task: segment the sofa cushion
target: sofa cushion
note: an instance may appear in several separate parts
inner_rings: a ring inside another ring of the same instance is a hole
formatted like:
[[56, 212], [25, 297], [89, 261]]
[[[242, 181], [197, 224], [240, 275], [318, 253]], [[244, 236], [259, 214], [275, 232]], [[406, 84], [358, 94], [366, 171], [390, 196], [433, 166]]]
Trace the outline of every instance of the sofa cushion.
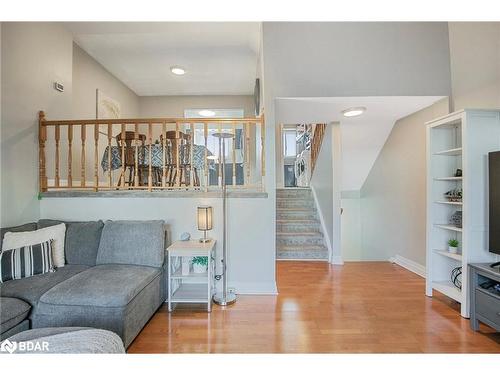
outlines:
[[45, 304], [60, 305], [98, 306], [101, 307], [122, 307], [126, 305], [144, 288], [156, 277], [161, 273], [161, 269], [144, 266], [112, 264], [100, 265], [91, 268], [55, 286], [41, 297], [40, 302]]
[[79, 222], [72, 222], [47, 219], [42, 219], [38, 221], [38, 228], [43, 228], [53, 226], [62, 223], [66, 224], [65, 250], [66, 262], [68, 264], [80, 264], [90, 266], [94, 266], [96, 263], [97, 251], [98, 251], [101, 234], [104, 224], [101, 220], [97, 221]]
[[28, 303], [16, 298], [0, 297], [0, 332], [3, 333], [9, 330], [17, 325], [27, 318], [31, 307]]
[[36, 244], [47, 241], [52, 240], [52, 256], [55, 267], [64, 267], [65, 263], [64, 250], [65, 235], [66, 229], [65, 224], [62, 223], [58, 225], [26, 232], [7, 232], [4, 237], [2, 246], [4, 251], [8, 249], [13, 249]]
[[159, 220], [157, 221], [107, 221], [104, 226], [101, 237], [97, 258], [97, 264], [130, 264], [157, 267], [161, 267], [164, 261], [164, 252], [165, 234], [164, 221]]
[[20, 232], [33, 231], [37, 229], [37, 224], [35, 223], [28, 223], [19, 226], [3, 228], [0, 228], [0, 251], [2, 251], [2, 244], [5, 233], [10, 232]]
[[16, 280], [11, 280], [4, 283], [0, 284], [0, 296], [17, 298], [21, 299], [30, 304], [35, 308], [31, 311], [36, 310], [36, 306], [41, 296], [56, 285], [89, 268], [88, 266], [80, 265], [69, 265], [58, 269], [54, 272], [37, 275], [27, 278]]
[[[65, 304], [64, 299], [67, 295], [60, 299], [55, 297], [56, 291], [51, 291], [43, 297], [44, 301], [61, 302], [62, 304], [39, 302], [36, 313], [31, 317], [32, 328], [53, 327], [80, 327], [84, 326], [110, 330], [118, 334], [122, 339], [127, 348], [165, 299], [162, 295], [162, 290], [164, 282], [164, 268], [153, 268], [141, 266], [107, 265], [94, 267], [104, 273], [100, 275], [90, 272], [93, 268], [85, 272], [85, 279], [83, 273], [80, 279], [80, 284], [85, 283], [84, 287], [72, 282], [71, 294], [79, 295], [79, 300], [73, 299], [71, 303], [76, 304]], [[112, 278], [114, 281], [110, 284], [107, 274], [113, 274]], [[148, 284], [148, 281], [155, 272], [159, 272]], [[100, 282], [92, 282], [92, 278], [98, 278]], [[100, 305], [119, 305], [109, 307]], [[75, 303], [92, 303], [79, 305]], [[64, 283], [66, 288], [70, 287], [68, 284]], [[106, 299], [112, 299], [110, 304]], [[121, 274], [118, 278], [117, 273]], [[99, 296], [99, 300], [95, 299]], [[123, 305], [128, 300], [127, 304]]]
[[53, 244], [53, 240], [49, 240], [44, 242], [9, 250], [5, 250], [0, 253], [0, 284], [10, 280], [20, 279], [33, 276], [38, 274], [42, 274], [55, 271], [52, 255]]

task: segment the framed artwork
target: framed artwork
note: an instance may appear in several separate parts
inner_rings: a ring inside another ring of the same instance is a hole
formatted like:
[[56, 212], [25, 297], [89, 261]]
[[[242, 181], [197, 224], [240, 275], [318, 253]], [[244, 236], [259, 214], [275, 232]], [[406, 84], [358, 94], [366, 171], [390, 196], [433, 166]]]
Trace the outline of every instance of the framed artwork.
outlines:
[[96, 88], [96, 119], [116, 119], [121, 117], [121, 110], [119, 102], [108, 96], [100, 90]]

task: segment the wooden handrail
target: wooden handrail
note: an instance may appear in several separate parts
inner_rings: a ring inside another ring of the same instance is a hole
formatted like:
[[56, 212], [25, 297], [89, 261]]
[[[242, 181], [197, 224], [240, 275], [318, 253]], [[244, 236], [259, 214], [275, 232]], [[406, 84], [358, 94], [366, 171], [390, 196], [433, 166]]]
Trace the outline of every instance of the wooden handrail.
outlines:
[[[227, 185], [236, 189], [258, 189], [262, 191], [265, 171], [265, 128], [264, 117], [234, 118], [147, 118], [47, 120], [43, 111], [39, 112], [39, 188], [41, 193], [50, 190], [68, 190], [75, 189], [91, 191], [116, 190], [144, 190], [148, 191], [174, 189], [207, 191], [216, 182], [221, 183], [221, 158], [209, 158], [209, 146], [213, 144], [209, 128], [215, 126], [218, 130], [227, 129], [234, 135], [226, 154], [231, 159], [233, 180]], [[250, 169], [258, 168], [257, 155], [251, 158], [250, 153], [257, 152], [260, 144], [261, 182], [251, 176]], [[237, 162], [236, 137], [241, 132], [242, 159]], [[67, 169], [65, 174], [61, 169], [60, 159], [67, 155]], [[174, 129], [175, 137], [167, 141], [168, 129]], [[240, 170], [236, 165], [242, 162], [242, 179], [236, 177]], [[156, 147], [162, 147], [162, 160], [157, 159], [158, 152]], [[61, 140], [62, 132], [67, 132], [67, 144]], [[126, 142], [126, 133], [132, 133], [133, 139]], [[56, 157], [50, 158], [47, 166], [46, 151]], [[200, 157], [199, 146], [204, 147], [204, 155]], [[88, 128], [93, 132], [93, 136], [86, 137]], [[117, 147], [111, 143], [116, 137]], [[219, 150], [211, 150], [217, 157]], [[250, 148], [250, 142], [255, 143], [255, 147]], [[80, 176], [80, 181], [74, 181], [76, 176]], [[86, 181], [88, 175], [94, 181]], [[67, 176], [66, 181], [60, 176]], [[147, 129], [144, 135], [142, 129]], [[129, 176], [126, 180], [126, 171]]]
[[76, 119], [68, 120], [47, 120], [43, 119], [41, 122], [42, 126], [69, 125], [80, 125], [84, 124], [93, 125], [120, 124], [140, 124], [147, 125], [151, 123], [155, 125], [161, 125], [162, 123], [173, 124], [177, 123], [182, 124], [194, 123], [198, 124], [209, 123], [223, 124], [232, 123], [261, 123], [263, 120], [263, 116], [259, 117], [251, 118], [144, 118], [112, 119], [92, 119], [74, 120]]
[[312, 138], [311, 145], [311, 176], [313, 174], [321, 148], [326, 128], [326, 124], [316, 124]]

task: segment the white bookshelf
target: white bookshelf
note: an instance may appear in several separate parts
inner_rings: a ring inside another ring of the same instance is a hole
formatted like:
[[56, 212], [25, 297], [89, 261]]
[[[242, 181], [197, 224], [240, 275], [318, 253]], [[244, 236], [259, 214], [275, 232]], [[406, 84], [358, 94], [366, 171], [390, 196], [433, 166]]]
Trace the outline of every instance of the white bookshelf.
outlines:
[[[492, 262], [496, 257], [488, 251], [487, 236], [488, 225], [487, 220], [487, 152], [500, 150], [500, 110], [461, 110], [426, 123], [427, 127], [427, 245], [426, 268], [426, 294], [431, 297], [434, 291], [438, 291], [461, 304], [461, 316], [469, 317], [468, 282], [468, 264], [475, 262]], [[444, 192], [458, 188], [462, 188], [462, 202], [450, 202], [445, 199]], [[462, 266], [462, 289], [457, 288], [451, 281], [451, 273], [454, 268]], [[458, 254], [448, 253], [448, 239], [457, 239], [460, 243]], [[462, 227], [460, 228], [450, 223], [450, 217], [457, 211], [462, 211]], [[462, 169], [462, 177], [455, 177], [456, 169]]]

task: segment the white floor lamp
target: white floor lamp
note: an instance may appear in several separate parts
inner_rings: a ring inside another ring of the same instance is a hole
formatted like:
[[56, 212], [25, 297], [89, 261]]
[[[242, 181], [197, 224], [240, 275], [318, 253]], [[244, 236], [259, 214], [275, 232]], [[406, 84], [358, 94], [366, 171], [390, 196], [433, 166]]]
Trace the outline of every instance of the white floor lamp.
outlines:
[[213, 136], [219, 139], [219, 161], [222, 165], [221, 182], [223, 206], [223, 247], [222, 270], [223, 286], [222, 291], [215, 294], [213, 299], [216, 304], [223, 306], [227, 306], [236, 302], [236, 294], [228, 292], [227, 279], [227, 262], [226, 229], [227, 225], [226, 214], [226, 198], [227, 196], [225, 176], [225, 139], [234, 138], [232, 133], [222, 131], [213, 133]]

